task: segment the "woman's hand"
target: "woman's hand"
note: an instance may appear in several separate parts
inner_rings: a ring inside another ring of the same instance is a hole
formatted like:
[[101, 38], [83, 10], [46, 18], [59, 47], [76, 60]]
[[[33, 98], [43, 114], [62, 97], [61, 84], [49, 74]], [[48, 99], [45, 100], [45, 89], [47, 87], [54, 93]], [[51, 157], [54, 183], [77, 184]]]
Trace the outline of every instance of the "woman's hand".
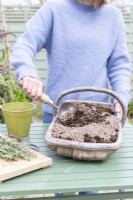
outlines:
[[38, 79], [30, 77], [25, 77], [19, 81], [19, 85], [21, 85], [25, 93], [26, 93], [36, 101], [39, 100], [39, 99], [41, 96], [43, 92], [43, 86], [42, 82]]
[[120, 120], [122, 117], [122, 109], [120, 104], [119, 103], [115, 103], [115, 111], [116, 115]]

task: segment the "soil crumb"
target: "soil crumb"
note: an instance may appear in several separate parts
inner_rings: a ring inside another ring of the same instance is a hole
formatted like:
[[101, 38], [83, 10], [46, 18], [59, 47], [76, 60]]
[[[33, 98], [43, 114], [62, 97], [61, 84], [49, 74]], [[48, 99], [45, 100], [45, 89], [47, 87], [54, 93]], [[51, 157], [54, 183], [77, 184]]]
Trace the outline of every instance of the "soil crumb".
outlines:
[[61, 119], [57, 119], [53, 128], [53, 132], [52, 136], [56, 138], [64, 139], [69, 140], [80, 142], [99, 143], [113, 143], [117, 141], [119, 131], [120, 121], [117, 116], [115, 116], [113, 111], [109, 108], [106, 108], [100, 105], [87, 103], [76, 102], [77, 108], [78, 108], [76, 112], [74, 113], [65, 113]]

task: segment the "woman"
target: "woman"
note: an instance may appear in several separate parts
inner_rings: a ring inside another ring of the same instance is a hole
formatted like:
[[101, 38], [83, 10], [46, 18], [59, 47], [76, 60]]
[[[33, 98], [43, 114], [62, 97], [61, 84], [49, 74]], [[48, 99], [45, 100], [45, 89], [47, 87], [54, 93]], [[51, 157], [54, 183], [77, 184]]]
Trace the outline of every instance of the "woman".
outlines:
[[[24, 33], [18, 40], [14, 48], [11, 61], [16, 70], [16, 74], [18, 81], [23, 80], [23, 90], [35, 100], [39, 99], [43, 91], [43, 84], [38, 75], [37, 70], [34, 64], [34, 60], [37, 53], [43, 48], [47, 50], [48, 68], [48, 74], [45, 86], [45, 92], [54, 102], [60, 92], [74, 87], [85, 86], [89, 86], [101, 88], [108, 88], [110, 83], [113, 90], [122, 98], [125, 105], [127, 107], [130, 97], [130, 62], [127, 48], [124, 24], [122, 15], [119, 9], [111, 5], [106, 4], [106, 0], [48, 0], [36, 14], [28, 22]], [[109, 96], [106, 94], [100, 94], [89, 92], [83, 93], [76, 93], [69, 95], [62, 100], [69, 99], [75, 99], [95, 101], [105, 102], [109, 102]], [[43, 105], [44, 115], [44, 122], [52, 122], [52, 108], [48, 105]], [[121, 113], [121, 106], [114, 100], [116, 111]]]

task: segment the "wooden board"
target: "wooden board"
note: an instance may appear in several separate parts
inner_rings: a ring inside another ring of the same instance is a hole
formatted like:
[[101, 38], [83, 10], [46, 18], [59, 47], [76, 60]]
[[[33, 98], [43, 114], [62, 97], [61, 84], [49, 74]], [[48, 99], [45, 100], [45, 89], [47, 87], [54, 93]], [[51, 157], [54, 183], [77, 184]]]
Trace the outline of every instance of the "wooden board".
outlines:
[[31, 160], [29, 161], [21, 159], [22, 160], [14, 161], [7, 161], [3, 159], [0, 159], [0, 182], [1, 182], [8, 179], [24, 174], [41, 168], [45, 168], [50, 166], [51, 164], [52, 166], [52, 159], [40, 153], [33, 150], [32, 150], [36, 156], [35, 158], [31, 158]]

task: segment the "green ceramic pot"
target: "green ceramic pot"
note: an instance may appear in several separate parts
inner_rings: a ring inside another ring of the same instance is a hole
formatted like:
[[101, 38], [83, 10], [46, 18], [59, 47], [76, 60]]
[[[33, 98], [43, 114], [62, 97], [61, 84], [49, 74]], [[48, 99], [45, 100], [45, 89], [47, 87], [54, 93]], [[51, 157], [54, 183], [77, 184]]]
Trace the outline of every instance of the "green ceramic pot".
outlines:
[[2, 111], [4, 117], [8, 132], [8, 134], [13, 135], [15, 135], [19, 137], [23, 137], [28, 135], [29, 134], [30, 126], [32, 121], [32, 117], [34, 112], [35, 106], [33, 103], [23, 102], [10, 102], [12, 103], [7, 103], [2, 105], [1, 107]]

